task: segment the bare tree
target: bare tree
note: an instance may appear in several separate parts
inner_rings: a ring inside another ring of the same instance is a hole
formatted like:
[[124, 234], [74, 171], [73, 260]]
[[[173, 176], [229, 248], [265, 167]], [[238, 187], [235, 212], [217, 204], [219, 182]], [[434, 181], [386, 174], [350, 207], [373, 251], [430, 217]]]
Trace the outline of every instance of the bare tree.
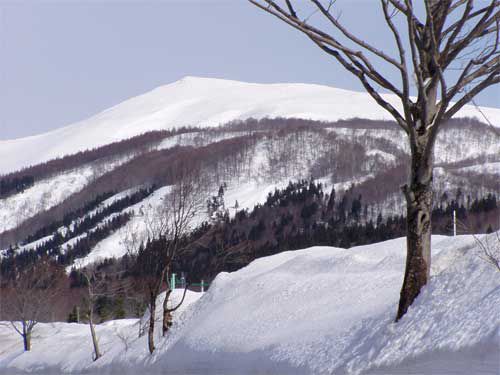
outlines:
[[165, 257], [165, 279], [167, 287], [165, 298], [163, 302], [163, 315], [162, 334], [165, 336], [172, 324], [172, 313], [178, 309], [183, 303], [187, 289], [186, 284], [181, 301], [174, 307], [168, 307], [170, 296], [173, 290], [170, 284], [170, 278], [172, 270], [172, 264], [178, 254], [184, 245], [183, 241], [188, 235], [196, 215], [202, 211], [204, 204], [203, 184], [194, 174], [184, 171], [179, 175], [178, 182], [169, 195], [165, 197], [165, 207], [168, 212], [167, 216], [168, 218], [165, 234], [167, 241], [164, 257]]
[[484, 236], [482, 239], [474, 235], [474, 238], [479, 248], [479, 252], [478, 256], [483, 260], [493, 266], [496, 270], [500, 272], [500, 232], [496, 231], [494, 235]]
[[[121, 245], [125, 248], [127, 256], [135, 260], [139, 253], [139, 251], [143, 252], [144, 250], [143, 246], [146, 242], [147, 238], [147, 233], [141, 229], [140, 223], [134, 220], [130, 220], [126, 225], [121, 232]], [[147, 282], [144, 282], [141, 278], [137, 278], [134, 283], [140, 290], [132, 296], [130, 294], [127, 298], [135, 303], [139, 307], [147, 305], [149, 300], [145, 291]], [[146, 325], [147, 321], [143, 321], [144, 315], [142, 315], [138, 323], [138, 337], [142, 337], [146, 331]], [[139, 214], [133, 213], [132, 217], [139, 217], [145, 220], [144, 215], [144, 208], [141, 207]]]
[[[133, 257], [137, 255], [140, 246], [145, 242], [147, 238], [147, 234], [141, 231], [139, 223], [131, 219], [125, 226], [121, 232], [120, 230], [120, 244], [125, 248], [127, 256]], [[139, 215], [134, 210], [131, 214], [131, 217], [138, 217], [143, 218], [144, 216], [143, 208], [141, 207]]]
[[170, 285], [170, 277], [172, 269], [172, 263], [183, 245], [182, 241], [189, 233], [194, 217], [200, 212], [203, 205], [203, 196], [198, 182], [189, 175], [184, 175], [174, 188], [171, 194], [169, 194], [165, 203], [170, 208], [171, 214], [167, 230], [167, 245], [165, 255], [166, 263], [166, 272], [165, 270], [167, 288], [163, 302], [163, 316], [162, 333], [164, 337], [172, 325], [172, 313], [180, 307], [184, 301], [187, 289], [187, 283], [181, 300], [175, 307], [167, 307], [172, 293], [172, 285]]
[[114, 329], [114, 331], [116, 336], [117, 336], [124, 346], [125, 352], [127, 352], [132, 342], [131, 338], [127, 333], [126, 331], [121, 331], [119, 330], [121, 329], [118, 328]]
[[[418, 13], [412, 0], [380, 0], [381, 10], [380, 18], [385, 22], [393, 37], [397, 52], [396, 58], [357, 36], [333, 13], [338, 9], [336, 1], [310, 0], [306, 3], [297, 1], [249, 0], [253, 4], [303, 33], [315, 44], [339, 63], [359, 80], [369, 95], [394, 118], [397, 124], [406, 134], [410, 144], [411, 158], [408, 184], [402, 187], [407, 204], [407, 256], [405, 273], [396, 320], [400, 319], [428, 281], [431, 261], [431, 212], [433, 200], [432, 188], [435, 139], [442, 125], [484, 89], [500, 82], [500, 60], [498, 48], [499, 39], [500, 1], [490, 0], [478, 6], [473, 0], [423, 0], [422, 17]], [[384, 89], [396, 95], [401, 105], [401, 111], [379, 94], [378, 88]], [[398, 72], [399, 79], [392, 80], [382, 73], [381, 66]], [[452, 79], [448, 73], [460, 63], [458, 78]], [[416, 99], [409, 97], [413, 78], [417, 94]]]
[[203, 194], [204, 186], [196, 175], [180, 167], [175, 177], [176, 183], [168, 193], [163, 197], [160, 205], [156, 207], [151, 206], [144, 213], [144, 220], [149, 239], [146, 244], [140, 248], [137, 257], [138, 271], [142, 275], [143, 291], [147, 295], [149, 315], [148, 347], [151, 354], [155, 350], [154, 337], [154, 330], [156, 318], [156, 308], [157, 298], [160, 294], [164, 286], [166, 286], [166, 293], [163, 305], [163, 313], [162, 334], [166, 335], [172, 323], [172, 313], [180, 307], [186, 294], [187, 285], [180, 303], [173, 307], [169, 307], [170, 297], [173, 291], [170, 283], [173, 262], [178, 254], [186, 244], [185, 242], [197, 213], [203, 208]]
[[102, 355], [99, 348], [99, 342], [95, 331], [94, 314], [94, 306], [98, 296], [99, 296], [98, 289], [102, 288], [104, 282], [102, 279], [101, 275], [99, 275], [95, 272], [95, 268], [86, 268], [81, 271], [86, 281], [87, 287], [87, 296], [86, 300], [87, 308], [87, 317], [90, 330], [94, 353], [93, 358], [94, 361], [98, 360]]
[[[145, 244], [140, 246], [136, 259], [135, 270], [140, 283], [140, 288], [146, 299], [147, 306], [149, 313], [148, 336], [148, 347], [151, 354], [155, 351], [154, 336], [154, 331], [156, 319], [156, 306], [158, 295], [160, 294], [164, 278], [164, 259], [162, 256], [162, 245], [163, 237], [155, 240], [148, 240]], [[140, 332], [142, 324], [140, 322]]]
[[62, 292], [64, 288], [64, 281], [66, 278], [63, 269], [51, 263], [46, 259], [39, 259], [35, 265], [20, 271], [16, 272], [15, 279], [10, 281], [2, 296], [3, 313], [9, 317], [10, 325], [22, 338], [25, 351], [31, 351], [31, 344], [32, 334], [35, 327], [40, 321], [48, 321], [52, 314], [55, 300]]
[[98, 298], [103, 297], [113, 297], [124, 292], [127, 288], [127, 286], [122, 284], [118, 285], [113, 285], [104, 273], [100, 272], [97, 265], [91, 265], [84, 267], [79, 267], [81, 273], [85, 279], [87, 295], [85, 299], [87, 310], [87, 316], [93, 347], [93, 360], [96, 361], [102, 356], [99, 346], [99, 342], [95, 328], [95, 308]]

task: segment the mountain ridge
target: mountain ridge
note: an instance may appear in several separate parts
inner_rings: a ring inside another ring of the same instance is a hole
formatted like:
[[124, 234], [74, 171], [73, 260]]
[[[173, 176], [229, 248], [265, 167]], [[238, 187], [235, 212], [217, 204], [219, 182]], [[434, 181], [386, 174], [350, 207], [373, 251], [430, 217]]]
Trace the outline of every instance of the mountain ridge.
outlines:
[[[251, 118], [276, 117], [309, 119], [323, 121], [333, 121], [358, 117], [377, 120], [390, 120], [391, 116], [375, 103], [367, 93], [347, 90], [314, 84], [294, 83], [278, 83], [272, 84], [250, 83], [231, 80], [187, 76], [178, 81], [158, 87], [148, 92], [126, 100], [87, 119], [42, 134], [10, 140], [0, 140], [0, 174], [5, 174], [25, 167], [80, 151], [101, 146], [154, 130], [166, 130], [184, 126], [207, 127], [214, 127], [231, 121]], [[500, 108], [481, 107], [481, 111], [486, 115], [495, 126], [500, 126]], [[481, 117], [481, 113], [473, 106], [465, 106], [455, 117]], [[382, 94], [385, 99], [397, 106], [398, 98], [393, 95]]]

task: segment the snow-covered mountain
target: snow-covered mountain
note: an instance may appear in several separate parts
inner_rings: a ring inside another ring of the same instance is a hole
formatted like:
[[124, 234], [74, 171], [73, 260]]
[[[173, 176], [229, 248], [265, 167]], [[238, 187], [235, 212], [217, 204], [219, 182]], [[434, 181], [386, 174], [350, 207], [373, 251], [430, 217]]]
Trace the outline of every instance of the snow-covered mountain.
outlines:
[[[168, 129], [185, 126], [204, 127], [216, 126], [238, 119], [273, 117], [298, 118], [328, 121], [358, 117], [369, 119], [391, 119], [390, 115], [380, 107], [375, 102], [368, 94], [312, 84], [260, 84], [208, 78], [186, 77], [178, 81], [158, 88], [152, 91], [125, 101], [90, 118], [71, 125], [42, 134], [19, 139], [0, 141], [0, 174], [11, 172], [21, 168], [80, 151], [104, 145], [153, 130]], [[483, 112], [495, 126], [500, 126], [500, 108], [481, 108]], [[454, 117], [483, 117], [474, 106], [466, 106]], [[398, 98], [392, 95], [382, 96], [398, 109]]]
[[[47, 256], [68, 270], [102, 262], [102, 267], [130, 268], [128, 254], [147, 241], [153, 215], [166, 215], [165, 199], [179, 181], [180, 168], [202, 187], [202, 206], [192, 220], [193, 240], [176, 259], [175, 272], [185, 272], [191, 280], [214, 281], [205, 295], [189, 291], [186, 304], [177, 312], [171, 336], [157, 339], [158, 349], [152, 357], [146, 351], [145, 337], [138, 337], [138, 319], [113, 320], [96, 326], [105, 356], [92, 363], [87, 325], [40, 322], [33, 337], [33, 352], [22, 353], [19, 337], [0, 321], [0, 372], [159, 372], [204, 374], [227, 373], [414, 373], [444, 370], [463, 374], [494, 370], [498, 340], [498, 278], [495, 270], [480, 258], [480, 250], [472, 236], [449, 237], [433, 236], [432, 281], [398, 325], [392, 324], [403, 273], [405, 257], [403, 238], [365, 246], [356, 246], [404, 235], [404, 199], [398, 187], [406, 180], [409, 148], [402, 131], [386, 121], [391, 118], [365, 94], [315, 85], [293, 84], [268, 85], [189, 77], [125, 102], [84, 121], [45, 134], [16, 140], [0, 141], [0, 175], [0, 200], [0, 268], [7, 273], [18, 267], [26, 267]], [[467, 233], [498, 230], [500, 158], [500, 142], [490, 127], [471, 117], [481, 118], [475, 107], [466, 107], [457, 115], [469, 118], [452, 120], [444, 126], [436, 141], [434, 184], [436, 208], [433, 212], [433, 233], [450, 234], [447, 227], [453, 207]], [[500, 127], [500, 109], [482, 108], [491, 121]], [[288, 251], [318, 244], [337, 246]], [[179, 301], [181, 294], [177, 289], [172, 298]], [[385, 97], [397, 106], [395, 97]]]

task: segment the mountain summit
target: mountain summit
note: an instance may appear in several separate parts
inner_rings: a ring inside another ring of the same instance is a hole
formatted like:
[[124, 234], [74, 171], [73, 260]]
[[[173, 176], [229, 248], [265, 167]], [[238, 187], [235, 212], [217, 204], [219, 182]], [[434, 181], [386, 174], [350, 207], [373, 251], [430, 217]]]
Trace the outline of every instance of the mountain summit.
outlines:
[[[157, 88], [149, 92], [132, 98], [101, 112], [90, 118], [43, 134], [12, 140], [0, 141], [0, 175], [31, 165], [87, 149], [101, 146], [153, 130], [168, 129], [185, 126], [216, 126], [235, 120], [251, 118], [276, 117], [297, 118], [328, 121], [358, 117], [369, 119], [391, 119], [390, 115], [383, 110], [367, 93], [346, 90], [320, 85], [293, 83], [261, 84], [219, 79], [186, 76], [180, 80]], [[500, 126], [500, 108], [481, 108], [493, 124]], [[465, 106], [456, 117], [482, 117], [477, 109], [472, 106]], [[398, 98], [393, 95], [383, 95], [392, 104], [398, 108]]]

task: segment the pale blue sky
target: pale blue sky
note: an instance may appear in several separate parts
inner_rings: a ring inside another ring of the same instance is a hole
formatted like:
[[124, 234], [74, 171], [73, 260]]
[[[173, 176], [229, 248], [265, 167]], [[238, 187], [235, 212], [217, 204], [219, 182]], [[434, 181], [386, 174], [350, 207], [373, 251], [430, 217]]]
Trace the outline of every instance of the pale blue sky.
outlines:
[[[188, 75], [222, 78], [254, 82], [305, 82], [325, 84], [348, 89], [362, 90], [356, 80], [299, 33], [252, 6], [245, 0], [123, 1], [0, 1], [0, 139], [15, 138], [39, 133], [83, 119], [126, 99]], [[342, 15], [344, 23], [358, 29], [362, 34], [382, 47], [388, 42], [387, 35], [375, 20], [379, 10], [378, 1], [364, 0], [350, 0]], [[499, 107], [498, 87], [482, 95], [477, 101], [483, 105]]]

